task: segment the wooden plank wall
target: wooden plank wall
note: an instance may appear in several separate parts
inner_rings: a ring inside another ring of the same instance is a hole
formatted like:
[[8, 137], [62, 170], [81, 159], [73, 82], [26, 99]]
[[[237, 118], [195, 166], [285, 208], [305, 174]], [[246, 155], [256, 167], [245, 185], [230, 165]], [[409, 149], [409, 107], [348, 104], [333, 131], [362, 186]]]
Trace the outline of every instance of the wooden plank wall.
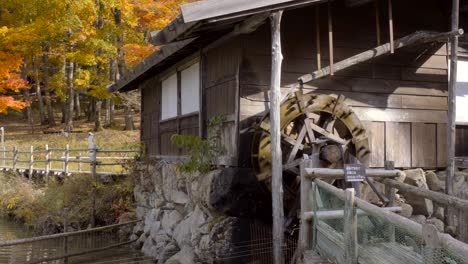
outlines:
[[239, 86], [238, 71], [240, 60], [240, 39], [236, 38], [217, 48], [211, 49], [205, 52], [203, 56], [203, 87], [205, 123], [207, 125], [212, 118], [218, 116], [224, 116], [226, 120], [224, 123], [221, 137], [225, 152], [225, 155], [235, 160], [237, 156], [238, 142], [238, 120], [237, 116], [238, 112], [238, 94]]
[[[397, 167], [417, 167], [432, 168], [445, 166], [445, 130], [447, 103], [447, 61], [445, 44], [434, 43], [397, 50], [395, 54], [382, 57], [370, 62], [359, 64], [329, 77], [306, 84], [304, 88], [309, 91], [337, 96], [341, 93], [347, 97], [346, 103], [352, 106], [360, 117], [367, 125], [373, 152], [371, 167], [382, 167], [385, 159], [395, 160]], [[270, 35], [269, 26], [265, 25], [257, 31], [243, 38], [243, 54], [240, 72], [240, 123], [241, 129], [249, 126], [268, 109], [268, 92], [270, 80]], [[282, 87], [285, 92], [302, 74], [311, 72], [317, 69], [315, 37], [315, 7], [308, 7], [285, 12], [282, 27], [282, 39], [284, 58]], [[346, 9], [342, 1], [335, 1], [333, 5], [334, 25], [335, 61], [339, 61], [376, 46], [374, 6], [370, 4]], [[447, 18], [438, 6], [440, 1], [432, 0], [416, 0], [414, 1], [394, 1], [394, 15], [395, 37], [398, 38], [419, 30], [446, 30]], [[326, 5], [321, 5], [318, 10], [321, 30], [322, 65], [329, 66], [327, 19]], [[381, 1], [381, 40], [388, 43], [387, 7]], [[418, 16], [414, 15], [414, 10], [418, 10]]]

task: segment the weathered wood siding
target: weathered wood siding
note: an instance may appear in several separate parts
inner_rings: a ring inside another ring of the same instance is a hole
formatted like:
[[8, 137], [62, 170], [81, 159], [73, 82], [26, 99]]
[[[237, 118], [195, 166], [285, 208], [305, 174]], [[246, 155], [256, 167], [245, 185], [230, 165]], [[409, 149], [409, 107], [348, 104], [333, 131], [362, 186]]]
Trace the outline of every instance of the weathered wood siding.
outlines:
[[171, 137], [175, 134], [184, 134], [199, 135], [199, 112], [195, 113], [184, 115], [161, 121], [161, 81], [159, 76], [154, 76], [144, 81], [140, 86], [142, 93], [142, 99], [141, 103], [142, 107], [141, 130], [141, 140], [144, 145], [146, 155], [151, 157], [159, 155], [170, 156], [184, 155], [184, 152], [171, 143]]
[[[337, 73], [333, 76], [308, 83], [304, 87], [307, 91], [335, 95], [342, 94], [347, 97], [346, 103], [351, 105], [361, 119], [366, 122], [372, 146], [371, 167], [382, 167], [386, 159], [395, 161], [397, 167], [441, 167], [445, 165], [445, 130], [447, 103], [447, 61], [445, 44], [437, 43], [404, 48], [393, 54], [365, 63], [359, 64]], [[255, 120], [254, 116], [263, 116], [268, 109], [271, 60], [270, 35], [269, 24], [243, 38], [243, 55], [240, 70], [240, 129], [250, 126]], [[284, 56], [282, 85], [284, 92], [303, 74], [312, 72], [317, 69], [316, 52], [315, 7], [308, 7], [285, 12], [282, 27], [282, 40]], [[341, 1], [333, 2], [335, 57], [336, 62], [377, 46], [374, 6], [370, 4], [347, 9]], [[447, 20], [442, 10], [438, 5], [439, 1], [415, 0], [417, 1], [394, 1], [394, 15], [395, 39], [420, 30], [434, 30], [445, 31]], [[327, 14], [326, 4], [319, 7], [321, 30], [322, 66], [329, 66], [328, 43]], [[388, 42], [387, 8], [383, 1], [380, 14], [381, 22], [381, 42]], [[240, 137], [245, 139], [240, 145], [245, 147], [248, 137]], [[418, 10], [419, 15], [415, 16], [414, 10]]]
[[225, 156], [229, 157], [233, 162], [237, 158], [238, 140], [238, 96], [239, 85], [238, 72], [240, 60], [240, 40], [236, 38], [216, 48], [210, 49], [204, 53], [202, 67], [203, 65], [203, 93], [204, 99], [203, 108], [204, 118], [206, 127], [212, 118], [219, 116], [225, 117], [221, 137], [225, 152]]

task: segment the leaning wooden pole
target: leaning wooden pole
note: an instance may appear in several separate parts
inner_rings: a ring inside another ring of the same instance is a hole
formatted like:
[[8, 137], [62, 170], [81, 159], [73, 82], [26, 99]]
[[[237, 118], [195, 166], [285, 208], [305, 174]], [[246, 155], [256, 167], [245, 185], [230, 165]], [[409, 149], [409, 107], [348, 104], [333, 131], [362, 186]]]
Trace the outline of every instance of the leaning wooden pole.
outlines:
[[284, 264], [284, 259], [282, 247], [284, 239], [284, 233], [283, 229], [284, 219], [282, 173], [282, 157], [281, 142], [280, 119], [280, 115], [281, 93], [280, 89], [281, 83], [281, 67], [283, 59], [281, 45], [281, 37], [280, 28], [282, 15], [282, 11], [276, 11], [270, 17], [271, 21], [272, 43], [272, 60], [271, 83], [271, 103], [270, 107], [271, 127], [271, 153], [272, 175], [272, 194], [273, 228], [273, 242], [274, 264]]
[[[458, 49], [458, 35], [452, 35], [450, 41], [451, 46], [450, 61], [450, 78], [449, 82], [448, 113], [447, 136], [447, 155], [446, 188], [446, 194], [453, 195], [453, 182], [455, 166], [455, 148], [456, 126], [456, 99], [455, 95], [457, 75]], [[459, 0], [452, 0], [452, 19], [451, 26], [452, 30], [458, 29], [459, 23]], [[452, 210], [447, 210], [448, 213], [445, 214], [447, 224], [454, 227], [454, 220], [452, 216]]]

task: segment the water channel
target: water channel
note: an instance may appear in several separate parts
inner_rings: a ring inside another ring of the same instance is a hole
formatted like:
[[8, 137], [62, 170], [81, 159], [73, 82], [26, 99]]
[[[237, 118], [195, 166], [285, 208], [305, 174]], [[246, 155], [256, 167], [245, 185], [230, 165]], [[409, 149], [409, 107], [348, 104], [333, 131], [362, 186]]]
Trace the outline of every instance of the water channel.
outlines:
[[[144, 257], [141, 252], [133, 249], [129, 246], [126, 245], [86, 255], [69, 258], [68, 263], [83, 264], [105, 264], [116, 263], [127, 264], [125, 263], [141, 264], [154, 263], [151, 259]], [[33, 250], [30, 245], [17, 245], [19, 246], [4, 247], [0, 247], [0, 264], [11, 264], [34, 263], [29, 256]], [[34, 232], [22, 225], [7, 219], [0, 217], [0, 241], [32, 237]], [[51, 251], [61, 248], [62, 245], [45, 241], [41, 242], [35, 242], [34, 247], [34, 251], [42, 250]], [[67, 263], [62, 260], [57, 260], [59, 261], [47, 262], [50, 263]], [[74, 246], [72, 241], [70, 247]]]

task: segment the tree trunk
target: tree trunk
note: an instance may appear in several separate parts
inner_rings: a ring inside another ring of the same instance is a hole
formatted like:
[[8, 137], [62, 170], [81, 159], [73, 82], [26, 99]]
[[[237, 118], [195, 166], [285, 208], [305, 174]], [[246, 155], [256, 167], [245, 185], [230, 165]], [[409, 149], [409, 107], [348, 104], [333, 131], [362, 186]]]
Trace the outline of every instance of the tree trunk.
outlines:
[[45, 113], [44, 108], [44, 104], [42, 95], [41, 90], [41, 86], [39, 76], [39, 64], [36, 60], [36, 58], [33, 58], [34, 77], [35, 81], [36, 96], [37, 96], [39, 108], [40, 122], [41, 125], [45, 125], [46, 123]]
[[30, 128], [30, 133], [33, 134], [34, 134], [34, 128], [32, 112], [31, 108], [32, 103], [30, 99], [30, 90], [28, 89], [23, 89], [23, 93], [25, 100], [26, 101], [31, 103], [31, 105], [28, 106], [24, 108], [23, 112], [26, 119]]
[[132, 109], [130, 105], [125, 105], [124, 107], [125, 125], [125, 130], [134, 130], [133, 116], [132, 112], [133, 113]]
[[74, 68], [73, 62], [67, 60], [66, 62], [65, 71], [66, 75], [67, 93], [65, 112], [66, 112], [65, 125], [65, 126], [64, 130], [67, 132], [71, 132], [73, 129], [73, 115], [74, 103], [73, 76], [73, 66]]
[[110, 115], [112, 114], [110, 114], [111, 108], [110, 110], [111, 106], [110, 103], [111, 99], [106, 99], [105, 102], [105, 122], [104, 120], [105, 125], [103, 126], [108, 127], [111, 125]]
[[110, 123], [112, 124], [114, 122], [115, 118], [115, 104], [114, 100], [110, 100]]
[[101, 131], [103, 129], [101, 121], [101, 115], [102, 101], [100, 100], [96, 100], [95, 113], [95, 131]]
[[74, 98], [74, 103], [75, 117], [76, 119], [80, 118], [80, 117], [82, 113], [81, 114], [81, 109], [80, 96], [78, 92], [76, 92]]
[[49, 71], [48, 56], [44, 54], [42, 58], [43, 62], [43, 67], [44, 83], [45, 101], [47, 112], [47, 124], [50, 126], [54, 126], [55, 122], [53, 110], [51, 101], [51, 97], [49, 83]]

